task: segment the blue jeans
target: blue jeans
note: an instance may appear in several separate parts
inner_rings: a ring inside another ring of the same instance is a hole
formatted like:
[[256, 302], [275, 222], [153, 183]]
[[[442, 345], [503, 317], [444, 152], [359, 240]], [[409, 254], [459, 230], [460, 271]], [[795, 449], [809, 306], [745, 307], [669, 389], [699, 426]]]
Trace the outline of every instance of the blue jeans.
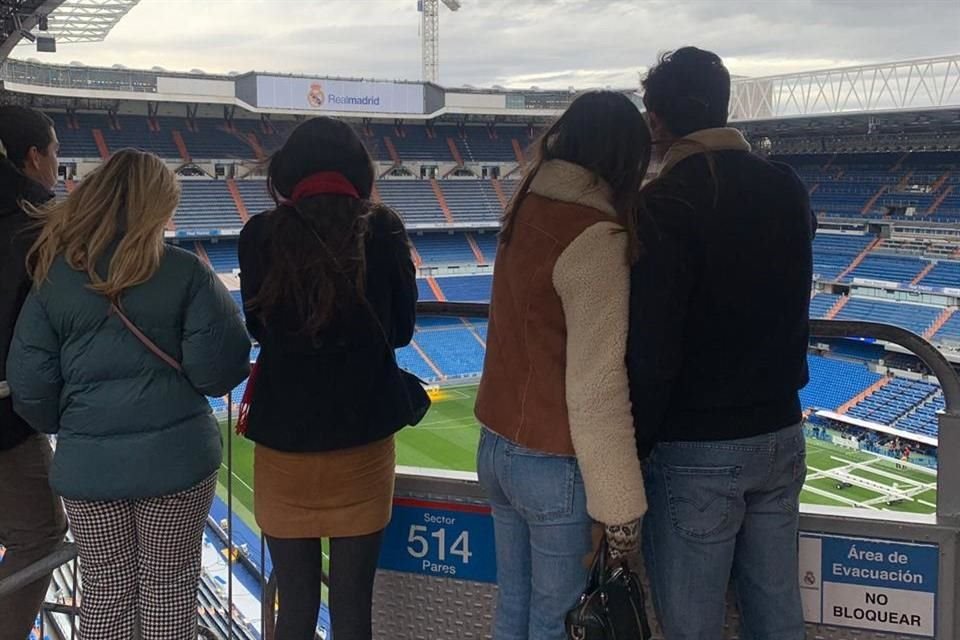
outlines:
[[732, 579], [742, 619], [741, 640], [802, 640], [805, 635], [798, 575], [799, 496], [806, 475], [805, 442], [800, 424], [775, 433], [737, 440], [706, 442], [673, 442], [657, 444], [644, 468], [649, 507], [643, 526], [643, 550], [657, 614], [667, 640], [716, 640], [722, 637], [728, 587]]
[[586, 584], [588, 573], [583, 560], [591, 551], [591, 519], [587, 513], [583, 481], [575, 458], [546, 454], [521, 447], [483, 428], [478, 453], [479, 482], [490, 498], [494, 518], [498, 580], [498, 596], [493, 635], [494, 640], [565, 640], [564, 616], [575, 605]]

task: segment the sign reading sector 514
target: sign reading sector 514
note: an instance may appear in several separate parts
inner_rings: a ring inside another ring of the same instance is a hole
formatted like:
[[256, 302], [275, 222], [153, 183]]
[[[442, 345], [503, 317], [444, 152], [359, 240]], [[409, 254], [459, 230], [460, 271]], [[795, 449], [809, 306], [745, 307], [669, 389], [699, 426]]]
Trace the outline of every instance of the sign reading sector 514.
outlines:
[[489, 507], [469, 504], [396, 498], [391, 521], [386, 530], [379, 566], [384, 569], [481, 582], [496, 582], [493, 523]]
[[808, 622], [932, 638], [936, 632], [936, 621], [939, 549], [937, 545], [904, 543], [885, 540], [802, 533], [800, 541], [800, 576], [805, 618]]

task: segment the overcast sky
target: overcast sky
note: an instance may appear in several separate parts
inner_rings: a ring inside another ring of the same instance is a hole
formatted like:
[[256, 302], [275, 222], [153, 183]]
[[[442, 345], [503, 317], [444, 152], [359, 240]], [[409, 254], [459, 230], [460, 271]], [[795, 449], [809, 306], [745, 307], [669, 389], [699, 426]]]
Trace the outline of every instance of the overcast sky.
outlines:
[[[637, 86], [637, 73], [653, 62], [659, 52], [690, 43], [714, 50], [724, 57], [732, 73], [753, 76], [960, 52], [960, 0], [462, 0], [462, 9], [454, 14], [441, 6], [441, 84], [450, 85], [545, 87]], [[258, 70], [308, 74], [415, 80], [420, 78], [419, 15], [416, 0], [141, 0], [102, 44], [59, 45], [58, 54], [38, 54], [29, 46], [18, 47], [13, 56], [63, 63], [76, 60], [92, 65], [122, 64], [132, 68], [163, 67], [174, 71], [198, 68], [211, 73]]]

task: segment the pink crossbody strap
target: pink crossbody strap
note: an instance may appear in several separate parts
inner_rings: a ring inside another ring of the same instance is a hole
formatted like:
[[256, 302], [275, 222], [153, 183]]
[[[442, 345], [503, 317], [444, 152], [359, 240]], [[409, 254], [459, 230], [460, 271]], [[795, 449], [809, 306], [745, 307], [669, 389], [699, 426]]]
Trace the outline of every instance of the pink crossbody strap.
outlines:
[[160, 359], [176, 371], [181, 372], [182, 370], [181, 364], [165, 352], [159, 347], [134, 324], [122, 311], [117, 304], [111, 303], [111, 312], [115, 313], [129, 331], [150, 351]]

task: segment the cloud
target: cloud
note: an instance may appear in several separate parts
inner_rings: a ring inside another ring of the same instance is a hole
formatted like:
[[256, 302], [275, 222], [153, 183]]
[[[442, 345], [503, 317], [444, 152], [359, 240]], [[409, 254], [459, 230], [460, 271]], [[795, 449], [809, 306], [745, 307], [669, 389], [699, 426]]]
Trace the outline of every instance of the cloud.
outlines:
[[[957, 45], [960, 3], [953, 0], [585, 0], [464, 0], [462, 9], [454, 13], [441, 6], [441, 82], [446, 85], [541, 87], [637, 86], [638, 73], [653, 63], [660, 52], [690, 43], [714, 50], [724, 57], [733, 73], [753, 76], [953, 53]], [[137, 69], [159, 66], [173, 70], [203, 69], [208, 72], [263, 70], [292, 73], [398, 79], [420, 78], [419, 14], [412, 0], [142, 0], [101, 44], [61, 44], [59, 52], [42, 60], [65, 63], [76, 59], [90, 65], [123, 64]], [[17, 57], [40, 57], [27, 46], [14, 51]]]

